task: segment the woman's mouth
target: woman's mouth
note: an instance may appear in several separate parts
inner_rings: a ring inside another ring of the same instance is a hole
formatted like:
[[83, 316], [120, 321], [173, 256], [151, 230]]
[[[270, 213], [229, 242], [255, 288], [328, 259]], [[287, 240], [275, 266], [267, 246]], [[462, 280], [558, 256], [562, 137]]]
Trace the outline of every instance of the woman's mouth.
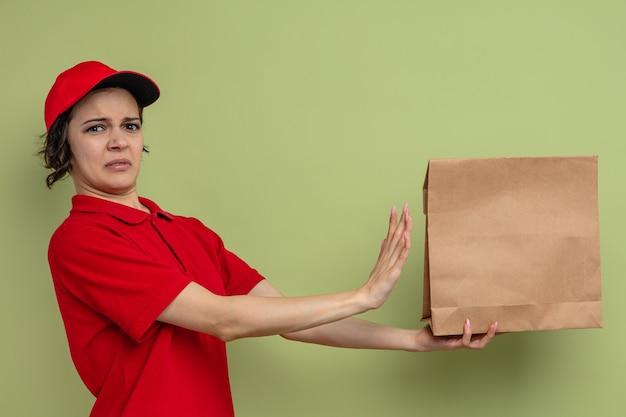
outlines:
[[116, 159], [106, 163], [105, 168], [110, 168], [116, 170], [120, 170], [125, 169], [131, 166], [131, 162], [127, 159]]

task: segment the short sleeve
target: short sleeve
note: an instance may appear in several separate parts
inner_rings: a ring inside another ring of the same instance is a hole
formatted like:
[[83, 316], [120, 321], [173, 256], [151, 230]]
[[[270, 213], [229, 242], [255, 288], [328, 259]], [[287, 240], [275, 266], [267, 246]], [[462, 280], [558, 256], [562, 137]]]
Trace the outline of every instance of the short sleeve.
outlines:
[[201, 236], [200, 240], [204, 242], [204, 248], [207, 253], [215, 257], [213, 260], [215, 264], [219, 266], [223, 281], [224, 289], [226, 295], [244, 295], [249, 293], [264, 277], [256, 270], [235, 254], [226, 248], [223, 241], [220, 236], [197, 219], [192, 218], [188, 218], [196, 233]]
[[94, 225], [82, 225], [58, 230], [52, 238], [49, 249], [49, 261], [54, 282], [60, 297], [66, 296], [87, 307], [95, 313], [112, 321], [136, 341], [140, 341], [159, 315], [192, 280], [185, 273], [157, 259], [140, 248], [129, 239], [104, 226]]
[[248, 264], [233, 253], [224, 248], [222, 254], [223, 261], [228, 272], [228, 279], [225, 287], [228, 295], [241, 295], [248, 294], [264, 277], [255, 269], [251, 268]]

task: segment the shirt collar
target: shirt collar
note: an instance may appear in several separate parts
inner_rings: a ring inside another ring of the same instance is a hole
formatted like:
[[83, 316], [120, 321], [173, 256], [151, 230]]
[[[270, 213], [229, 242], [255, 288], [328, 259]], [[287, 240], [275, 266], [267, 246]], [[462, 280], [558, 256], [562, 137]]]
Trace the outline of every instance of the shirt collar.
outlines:
[[150, 210], [151, 214], [122, 204], [91, 196], [83, 195], [74, 195], [72, 198], [72, 212], [95, 213], [107, 214], [129, 224], [138, 224], [155, 215], [163, 217], [169, 220], [173, 219], [172, 215], [162, 210], [157, 204], [150, 200], [139, 196], [139, 201]]

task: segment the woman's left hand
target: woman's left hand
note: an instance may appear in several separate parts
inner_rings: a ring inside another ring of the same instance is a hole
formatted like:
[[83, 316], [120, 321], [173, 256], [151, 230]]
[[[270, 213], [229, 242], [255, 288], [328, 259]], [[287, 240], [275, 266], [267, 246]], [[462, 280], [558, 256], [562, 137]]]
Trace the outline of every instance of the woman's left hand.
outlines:
[[480, 335], [472, 335], [470, 320], [466, 320], [464, 327], [462, 336], [434, 336], [429, 325], [419, 330], [415, 338], [415, 351], [429, 351], [465, 349], [481, 350], [486, 347], [496, 334], [498, 323], [496, 322], [490, 326], [487, 333]]

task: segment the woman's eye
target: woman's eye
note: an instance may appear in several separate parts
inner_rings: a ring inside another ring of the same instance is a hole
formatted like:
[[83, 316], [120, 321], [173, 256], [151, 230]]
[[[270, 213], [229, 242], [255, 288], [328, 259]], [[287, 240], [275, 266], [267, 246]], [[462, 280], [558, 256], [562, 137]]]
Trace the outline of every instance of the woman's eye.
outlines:
[[103, 130], [104, 130], [103, 126], [99, 125], [94, 125], [96, 126], [91, 126], [86, 129], [87, 132], [99, 132]]
[[126, 127], [127, 130], [139, 130], [140, 128], [141, 127], [137, 124], [133, 123], [129, 124], [127, 124]]

